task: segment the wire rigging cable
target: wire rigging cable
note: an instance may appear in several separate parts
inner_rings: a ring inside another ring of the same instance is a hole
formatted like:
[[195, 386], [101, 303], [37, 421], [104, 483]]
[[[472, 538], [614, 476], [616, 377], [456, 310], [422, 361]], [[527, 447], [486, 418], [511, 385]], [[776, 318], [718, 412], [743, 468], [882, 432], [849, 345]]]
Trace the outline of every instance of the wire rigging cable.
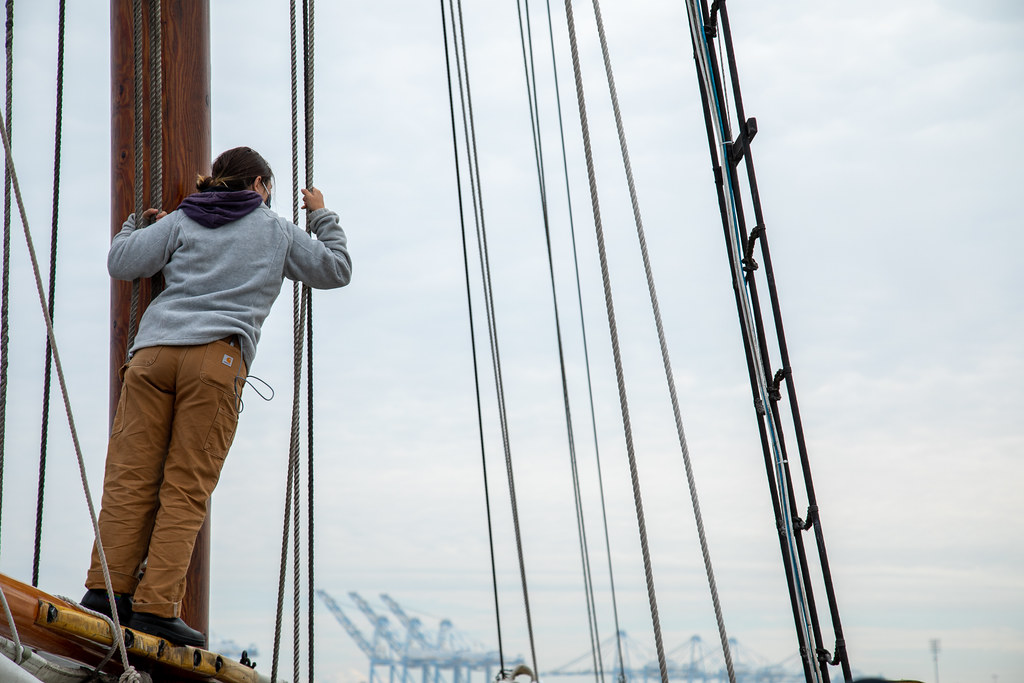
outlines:
[[[539, 672], [532, 621], [516, 493], [502, 370], [487, 237], [482, 185], [480, 174], [468, 57], [461, 0], [458, 0], [458, 34], [453, 33], [462, 107], [472, 194], [476, 211], [477, 240], [493, 369], [505, 460], [509, 499], [512, 515], [518, 563], [533, 670]], [[455, 10], [450, 1], [449, 6], [454, 20]]]
[[551, 238], [551, 232], [547, 198], [544, 158], [541, 135], [532, 34], [528, 1], [517, 1], [519, 29], [533, 141], [549, 271], [558, 355], [574, 501], [587, 612], [588, 626], [595, 676], [598, 682], [604, 679], [603, 662], [600, 650], [600, 641], [581, 492], [570, 403], [565, 357], [558, 303]]
[[603, 287], [617, 383], [623, 427], [644, 566], [644, 570], [660, 675], [662, 683], [668, 683], [667, 666], [654, 586], [639, 479], [636, 462], [621, 355], [619, 345], [600, 209], [586, 106], [574, 17], [570, 0], [565, 0], [566, 17], [569, 34], [579, 114], [584, 145], [595, 230], [601, 268]]
[[[551, 6], [550, 0], [546, 0], [547, 20], [556, 103], [559, 126], [559, 133], [568, 218], [573, 257], [575, 281], [586, 376], [592, 435], [598, 479], [599, 492], [611, 597], [615, 629], [615, 636], [619, 666], [619, 682], [624, 683], [625, 673], [621, 631], [619, 623], [616, 594], [608, 528], [606, 499], [604, 492], [599, 443], [597, 435], [596, 419], [586, 326], [584, 318], [578, 254], [575, 232], [573, 208], [570, 189], [564, 125], [557, 65]], [[600, 646], [597, 652], [600, 657]]]
[[490, 500], [486, 461], [486, 452], [484, 436], [478, 360], [469, 268], [468, 247], [457, 131], [448, 32], [448, 22], [445, 10], [445, 0], [440, 0], [442, 26], [442, 33], [445, 49], [445, 57], [455, 168], [466, 290], [475, 395], [477, 411], [477, 421], [480, 444], [489, 547], [499, 661], [501, 671], [505, 670], [499, 600], [497, 582], [492, 513]]
[[[671, 400], [703, 557], [719, 629], [727, 670], [731, 681], [735, 680], [730, 653], [708, 549], [690, 460], [681, 418], [677, 394], [667, 348], [639, 206], [614, 82], [606, 36], [598, 0], [594, 0], [593, 4], [605, 68], [637, 231]], [[663, 665], [664, 657], [657, 617], [657, 611], [647, 550], [638, 482], [635, 478], [635, 460], [631, 439], [627, 436], [631, 472], [634, 476], [634, 490], [645, 558], [645, 566], [659, 656], [659, 665]], [[589, 133], [585, 132], [585, 144], [600, 246], [603, 276], [606, 286], [606, 298], [610, 329], [614, 330], [614, 315], [604, 249], [590, 148]], [[581, 116], [581, 120], [585, 121], [585, 104], [579, 72], [579, 63], [571, 5], [567, 1], [566, 8], [569, 23]], [[624, 425], [628, 434], [628, 409], [624, 388], [620, 386], [620, 401], [622, 405]], [[617, 376], [622, 379], [621, 363], [618, 352], [617, 334], [613, 332]]]
[[600, 8], [599, 0], [593, 0], [594, 11], [620, 148], [624, 168], [650, 297], [677, 434], [684, 465], [701, 551], [718, 627], [723, 654], [730, 681], [735, 682], [735, 677], [730, 650], [704, 527], [695, 480], [681, 416], [681, 412], [657, 295], [640, 210], [611, 63], [607, 40]]
[[487, 241], [481, 181], [480, 177], [470, 78], [461, 0], [456, 4], [449, 0], [449, 10], [452, 17], [453, 35], [452, 42], [454, 50], [466, 149], [468, 173], [476, 227], [483, 294], [502, 441], [505, 457], [506, 471], [514, 530], [527, 630], [530, 644], [533, 671], [538, 671], [535, 645], [516, 494], [499, 346]]

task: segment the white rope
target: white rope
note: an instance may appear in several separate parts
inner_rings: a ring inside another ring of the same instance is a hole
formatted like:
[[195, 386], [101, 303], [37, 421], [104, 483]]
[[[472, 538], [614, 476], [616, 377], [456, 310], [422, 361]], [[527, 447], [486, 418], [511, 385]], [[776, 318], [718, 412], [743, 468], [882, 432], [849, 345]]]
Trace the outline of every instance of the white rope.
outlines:
[[66, 665], [51, 661], [28, 649], [24, 660], [19, 664], [13, 660], [16, 651], [14, 643], [6, 638], [0, 636], [0, 679], [6, 683], [24, 682], [35, 683], [42, 681], [49, 683], [112, 683], [117, 679], [112, 675], [91, 671], [79, 665]]
[[134, 668], [129, 664], [118, 619], [112, 586], [98, 526], [97, 517], [91, 495], [82, 451], [74, 419], [65, 377], [51, 318], [49, 314], [41, 273], [14, 164], [9, 137], [5, 125], [0, 121], [0, 134], [4, 148], [7, 167], [10, 173], [32, 267], [47, 334], [52, 348], [54, 364], [57, 374], [73, 444], [77, 459], [86, 500], [95, 534], [97, 548], [114, 622], [117, 627], [115, 638], [121, 653], [122, 662], [125, 672], [122, 676], [123, 683], [129, 683], [140, 680]]
[[72, 605], [78, 609], [90, 615], [101, 619], [107, 624], [110, 630], [112, 638], [112, 645], [103, 659], [93, 667], [94, 671], [98, 673], [110, 660], [113, 655], [117, 653], [117, 640], [114, 634], [117, 627], [112, 618], [104, 614], [85, 607], [76, 601], [63, 595], [54, 596]]
[[16, 624], [4, 591], [0, 588], [0, 600], [2, 604], [6, 619], [7, 619], [14, 644], [16, 656], [14, 660], [16, 664], [20, 664], [24, 661], [26, 651], [20, 640]]

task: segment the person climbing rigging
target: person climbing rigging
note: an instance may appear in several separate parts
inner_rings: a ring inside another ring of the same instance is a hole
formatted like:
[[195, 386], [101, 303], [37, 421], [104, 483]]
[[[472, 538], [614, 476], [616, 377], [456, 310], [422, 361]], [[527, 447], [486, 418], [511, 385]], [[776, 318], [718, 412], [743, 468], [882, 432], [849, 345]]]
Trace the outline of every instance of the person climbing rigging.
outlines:
[[[112, 278], [128, 280], [162, 274], [166, 285], [144, 312], [126, 364], [121, 370], [122, 388], [109, 439], [99, 529], [121, 624], [181, 645], [203, 646], [206, 638], [179, 618], [191, 552], [237, 426], [241, 391], [254, 358], [262, 327], [286, 277], [323, 290], [347, 285], [351, 276], [351, 261], [338, 215], [325, 208], [322, 193], [316, 187], [302, 190], [308, 225], [317, 240], [270, 209], [273, 172], [262, 156], [246, 146], [224, 151], [213, 163], [211, 176], [199, 176], [197, 190], [169, 214], [151, 208], [144, 213], [157, 219], [151, 226], [139, 230], [133, 213], [112, 240], [107, 267]], [[82, 606], [110, 615], [110, 610], [99, 553], [94, 545]]]

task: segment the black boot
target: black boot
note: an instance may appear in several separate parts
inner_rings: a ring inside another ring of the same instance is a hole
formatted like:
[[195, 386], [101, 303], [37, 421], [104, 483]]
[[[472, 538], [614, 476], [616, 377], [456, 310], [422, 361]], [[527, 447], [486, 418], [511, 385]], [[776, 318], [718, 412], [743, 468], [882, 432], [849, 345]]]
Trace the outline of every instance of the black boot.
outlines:
[[201, 648], [205, 646], [205, 636], [200, 632], [191, 628], [179, 618], [170, 617], [166, 618], [143, 612], [134, 612], [128, 627], [141, 632], [163, 638], [177, 645], [187, 645]]
[[[100, 589], [89, 589], [80, 601], [81, 605], [90, 610], [101, 613], [108, 617], [112, 617], [106, 590]], [[115, 594], [115, 602], [119, 621], [124, 627], [132, 616], [132, 610], [133, 602], [131, 596], [124, 594]]]

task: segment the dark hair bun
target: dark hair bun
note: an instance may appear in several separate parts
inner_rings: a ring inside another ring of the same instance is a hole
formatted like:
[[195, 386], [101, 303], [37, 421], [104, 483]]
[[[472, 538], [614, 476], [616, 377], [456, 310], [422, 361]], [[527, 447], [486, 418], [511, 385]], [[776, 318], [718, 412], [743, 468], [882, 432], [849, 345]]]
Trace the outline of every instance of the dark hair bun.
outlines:
[[196, 189], [201, 191], [214, 190], [235, 191], [250, 188], [258, 176], [269, 182], [273, 180], [273, 173], [268, 163], [260, 154], [248, 147], [238, 147], [228, 150], [219, 155], [212, 165], [212, 172], [211, 176], [197, 175]]

